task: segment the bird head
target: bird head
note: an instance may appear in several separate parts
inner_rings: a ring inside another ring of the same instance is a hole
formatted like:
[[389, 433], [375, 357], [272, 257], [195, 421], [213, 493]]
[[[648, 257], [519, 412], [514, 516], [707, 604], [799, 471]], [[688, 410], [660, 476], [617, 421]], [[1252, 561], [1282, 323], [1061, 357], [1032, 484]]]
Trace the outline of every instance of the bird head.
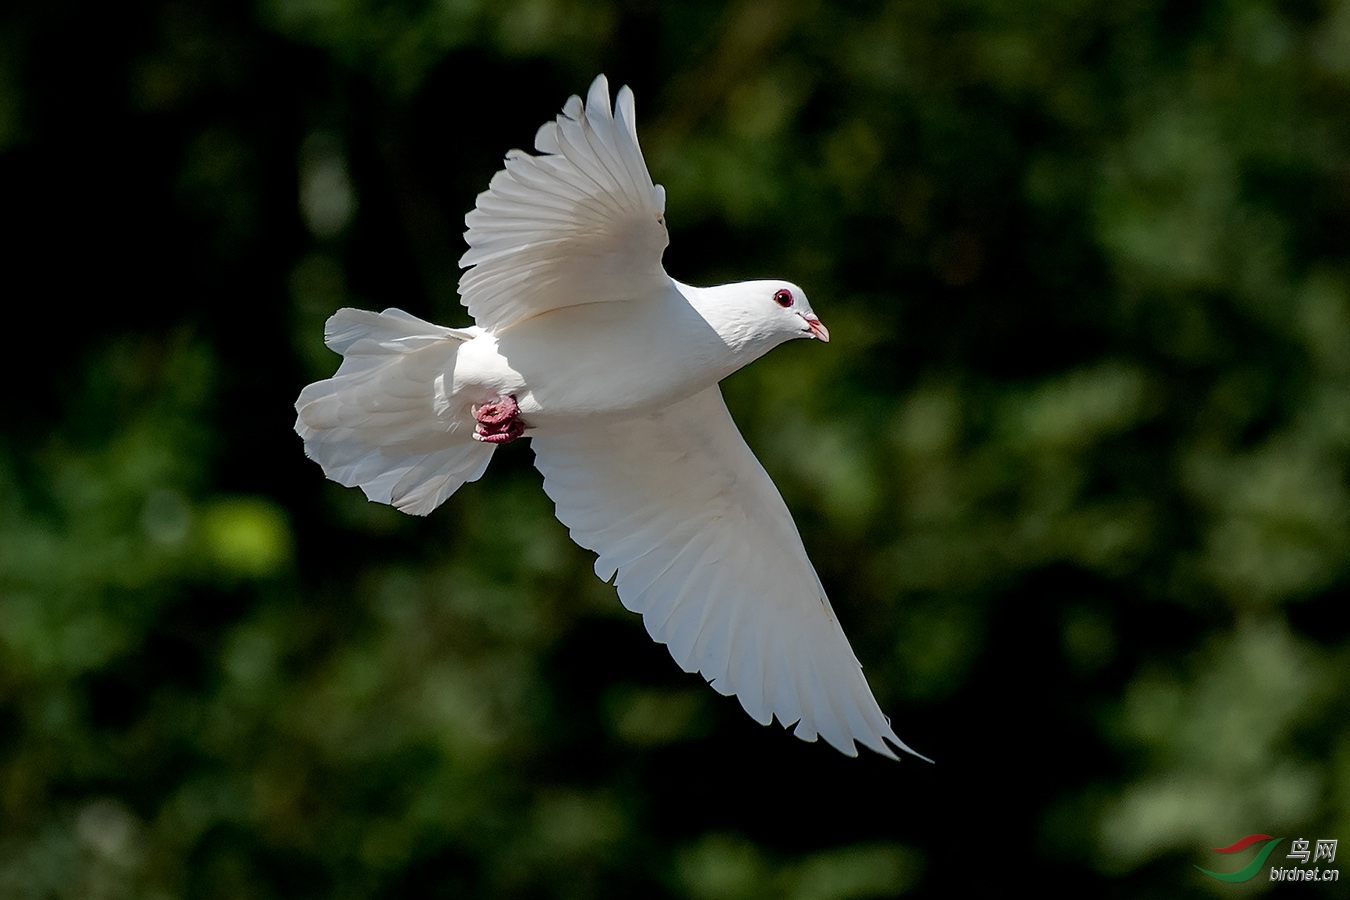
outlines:
[[829, 332], [813, 311], [804, 291], [797, 285], [782, 280], [758, 280], [728, 284], [703, 290], [699, 306], [727, 343], [741, 351], [748, 350], [756, 356], [777, 345], [796, 338], [809, 338], [829, 342]]
[[779, 311], [773, 314], [773, 322], [776, 328], [787, 332], [790, 338], [810, 338], [829, 342], [829, 332], [812, 310], [804, 291], [796, 285], [786, 282], [751, 282], [750, 285], [764, 285], [759, 290], [761, 296], [767, 294]]

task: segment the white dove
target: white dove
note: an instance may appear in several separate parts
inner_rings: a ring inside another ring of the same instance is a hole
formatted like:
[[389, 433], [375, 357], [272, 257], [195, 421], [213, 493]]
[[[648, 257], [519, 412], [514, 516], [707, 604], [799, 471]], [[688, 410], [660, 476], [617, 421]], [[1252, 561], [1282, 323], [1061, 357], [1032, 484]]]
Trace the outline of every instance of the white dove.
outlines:
[[855, 741], [895, 759], [888, 742], [919, 757], [897, 737], [873, 697], [779, 493], [739, 433], [720, 395], [719, 381], [788, 339], [830, 339], [800, 287], [784, 281], [750, 281], [702, 289], [675, 281], [663, 270], [665, 189], [653, 183], [637, 141], [632, 92], [622, 87], [611, 112], [607, 80], [593, 81], [585, 104], [575, 95], [535, 136], [536, 156], [513, 149], [469, 214], [459, 293], [477, 326], [458, 329], [431, 324], [400, 310], [340, 310], [327, 321], [325, 342], [345, 357], [334, 377], [305, 387], [297, 401], [296, 432], [329, 478], [410, 514], [425, 515], [483, 472], [498, 444], [528, 436], [557, 514], [578, 544], [598, 554], [595, 569], [686, 672], [700, 672], [722, 695], [734, 694], [751, 717], [765, 725], [775, 717], [806, 742], [821, 737], [846, 755], [857, 756]]

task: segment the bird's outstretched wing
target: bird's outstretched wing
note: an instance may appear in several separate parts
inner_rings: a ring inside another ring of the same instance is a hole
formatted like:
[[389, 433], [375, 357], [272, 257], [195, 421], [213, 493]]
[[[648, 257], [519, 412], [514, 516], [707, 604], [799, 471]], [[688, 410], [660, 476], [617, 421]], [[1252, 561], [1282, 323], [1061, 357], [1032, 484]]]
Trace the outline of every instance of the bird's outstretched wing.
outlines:
[[886, 740], [913, 754], [896, 736], [875, 700], [813, 568], [785, 503], [737, 430], [716, 385], [657, 414], [567, 434], [532, 437], [537, 463], [558, 515], [577, 543], [597, 553], [596, 572], [605, 581], [613, 577], [624, 606], [641, 614], [652, 638], [665, 644], [684, 671], [699, 671], [721, 694], [735, 694], [752, 718], [765, 725], [775, 716], [805, 741], [821, 737], [844, 754], [856, 756], [855, 741], [894, 759]]
[[555, 122], [545, 123], [535, 136], [536, 156], [515, 149], [507, 154], [504, 169], [495, 175], [466, 218], [468, 249], [459, 264], [470, 269], [462, 275], [459, 287], [462, 302], [480, 326], [494, 332], [554, 308], [653, 295], [668, 283], [660, 260], [668, 239], [664, 221], [664, 189], [652, 182], [637, 140], [633, 96], [626, 86], [619, 91], [611, 113], [607, 80], [602, 74], [591, 84], [586, 103], [572, 95]]

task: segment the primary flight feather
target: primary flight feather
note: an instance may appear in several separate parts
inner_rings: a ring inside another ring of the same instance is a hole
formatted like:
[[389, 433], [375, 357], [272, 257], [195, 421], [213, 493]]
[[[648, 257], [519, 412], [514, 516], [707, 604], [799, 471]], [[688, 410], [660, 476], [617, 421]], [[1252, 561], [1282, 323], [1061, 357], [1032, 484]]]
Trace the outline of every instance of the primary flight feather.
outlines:
[[857, 755], [856, 742], [895, 759], [891, 745], [915, 753], [897, 738], [873, 697], [808, 557], [786, 505], [731, 420], [717, 385], [723, 378], [789, 339], [830, 339], [799, 286], [784, 281], [753, 281], [697, 289], [665, 274], [664, 189], [652, 182], [637, 141], [632, 91], [621, 88], [611, 111], [608, 85], [603, 75], [536, 134], [536, 155], [513, 150], [469, 214], [459, 293], [476, 325], [460, 329], [431, 324], [400, 310], [340, 310], [326, 323], [325, 343], [345, 358], [334, 377], [305, 387], [297, 401], [296, 431], [329, 477], [411, 514], [426, 515], [465, 483], [481, 477], [497, 445], [529, 436], [546, 491], [575, 542], [599, 555], [594, 568], [687, 672], [697, 672], [765, 725], [775, 717], [803, 740], [822, 738], [846, 755]]

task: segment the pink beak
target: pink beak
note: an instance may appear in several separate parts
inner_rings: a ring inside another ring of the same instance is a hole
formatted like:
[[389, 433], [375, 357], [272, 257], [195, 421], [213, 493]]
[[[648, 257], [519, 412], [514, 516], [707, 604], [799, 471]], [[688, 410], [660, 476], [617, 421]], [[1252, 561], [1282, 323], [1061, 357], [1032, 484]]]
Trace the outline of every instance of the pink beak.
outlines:
[[803, 317], [809, 328], [812, 337], [823, 342], [829, 342], [830, 338], [828, 330], [816, 316], [804, 313]]

